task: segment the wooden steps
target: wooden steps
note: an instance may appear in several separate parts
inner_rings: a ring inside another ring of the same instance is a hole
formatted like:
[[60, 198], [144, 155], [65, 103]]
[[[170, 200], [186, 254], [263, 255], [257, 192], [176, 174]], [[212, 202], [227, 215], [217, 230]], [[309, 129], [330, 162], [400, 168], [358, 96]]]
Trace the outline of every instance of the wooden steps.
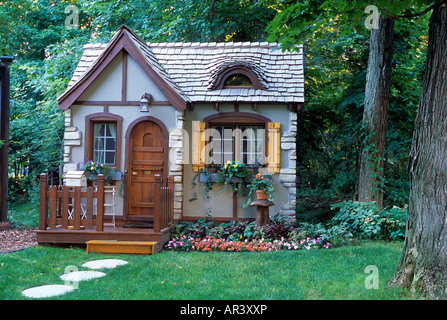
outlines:
[[87, 247], [86, 249], [87, 253], [93, 252], [104, 253], [116, 253], [139, 254], [153, 254], [159, 252], [158, 247], [158, 242], [140, 241], [127, 241], [105, 240], [91, 240], [86, 242]]

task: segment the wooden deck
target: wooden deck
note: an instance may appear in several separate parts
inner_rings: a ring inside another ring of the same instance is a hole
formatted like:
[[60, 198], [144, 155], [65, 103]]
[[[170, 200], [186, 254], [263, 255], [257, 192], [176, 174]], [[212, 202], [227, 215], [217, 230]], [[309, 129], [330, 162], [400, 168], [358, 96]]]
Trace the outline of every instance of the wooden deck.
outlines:
[[69, 230], [58, 228], [37, 231], [37, 240], [39, 244], [84, 244], [88, 241], [95, 240], [105, 240], [128, 241], [147, 241], [158, 242], [155, 248], [155, 252], [160, 252], [167, 241], [169, 240], [170, 232], [169, 228], [165, 228], [159, 232], [155, 232], [153, 228], [135, 228], [111, 227], [105, 226], [103, 231], [97, 231], [93, 229]]
[[[48, 186], [46, 174], [40, 174], [40, 212], [39, 229], [37, 233], [37, 243], [42, 244], [86, 244], [87, 241], [98, 240], [147, 242], [156, 242], [153, 252], [159, 252], [170, 237], [169, 225], [173, 222], [173, 177], [167, 177], [163, 183], [160, 175], [155, 175], [154, 192], [155, 197], [153, 215], [150, 221], [151, 227], [141, 228], [141, 222], [137, 228], [137, 221], [115, 220], [107, 222], [104, 213], [104, 175], [98, 175], [97, 188], [89, 187]], [[96, 200], [96, 210], [94, 210], [94, 200]]]

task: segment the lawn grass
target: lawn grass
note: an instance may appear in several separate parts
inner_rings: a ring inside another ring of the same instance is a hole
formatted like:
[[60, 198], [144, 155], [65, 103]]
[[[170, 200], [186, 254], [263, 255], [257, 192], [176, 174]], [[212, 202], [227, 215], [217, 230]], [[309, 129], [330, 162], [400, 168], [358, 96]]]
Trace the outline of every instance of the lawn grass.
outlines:
[[[196, 252], [163, 252], [152, 256], [132, 255], [105, 255], [96, 253], [86, 254], [85, 249], [77, 248], [34, 247], [12, 253], [0, 254], [0, 299], [28, 299], [21, 295], [21, 291], [31, 287], [48, 284], [64, 284], [59, 278], [67, 266], [73, 265], [80, 270], [85, 270], [81, 265], [87, 261], [105, 258], [118, 258], [127, 260], [129, 264], [105, 271], [107, 275], [102, 278], [81, 282], [77, 290], [51, 299], [89, 300], [104, 299], [137, 300], [141, 299], [196, 300], [243, 300], [247, 299], [260, 300], [318, 300], [344, 300], [359, 299], [394, 300], [419, 298], [406, 290], [386, 287], [397, 266], [403, 244], [399, 242], [381, 242], [367, 241], [344, 247], [325, 250], [227, 253], [223, 252], [200, 253]], [[379, 274], [379, 289], [365, 289], [365, 280], [367, 276], [364, 269], [369, 265], [377, 266]]]

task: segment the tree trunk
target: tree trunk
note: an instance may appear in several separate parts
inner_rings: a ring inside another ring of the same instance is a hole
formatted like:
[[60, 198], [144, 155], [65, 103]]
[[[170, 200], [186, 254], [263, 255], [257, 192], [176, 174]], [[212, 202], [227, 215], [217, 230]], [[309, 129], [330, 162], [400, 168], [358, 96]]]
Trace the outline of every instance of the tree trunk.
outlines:
[[364, 109], [362, 122], [364, 135], [362, 138], [363, 142], [360, 157], [357, 187], [357, 201], [375, 201], [379, 207], [383, 207], [383, 163], [387, 118], [392, 66], [394, 27], [394, 19], [380, 15], [379, 20], [378, 29], [372, 29], [370, 39], [370, 50], [366, 80]]
[[409, 208], [406, 235], [402, 256], [391, 284], [425, 291], [430, 298], [447, 298], [447, 53], [447, 9], [445, 5], [434, 8], [430, 19], [429, 30], [429, 39], [420, 104], [416, 119], [410, 156], [409, 168], [410, 180]]

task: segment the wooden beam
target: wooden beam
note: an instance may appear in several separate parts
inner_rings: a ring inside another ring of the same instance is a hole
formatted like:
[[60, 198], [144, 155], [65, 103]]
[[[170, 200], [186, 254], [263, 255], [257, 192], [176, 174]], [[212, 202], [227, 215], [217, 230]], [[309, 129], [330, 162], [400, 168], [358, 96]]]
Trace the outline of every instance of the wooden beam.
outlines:
[[[98, 106], [102, 106], [106, 105], [111, 106], [138, 106], [140, 105], [140, 101], [107, 101], [103, 100], [99, 101], [89, 100], [77, 100], [71, 105], [79, 105]], [[161, 100], [162, 101], [151, 101], [150, 105], [170, 106], [171, 105], [169, 101], [165, 101]]]
[[122, 101], [126, 101], [127, 83], [127, 72], [128, 56], [127, 51], [123, 50], [122, 53], [122, 82], [121, 95], [121, 99]]

